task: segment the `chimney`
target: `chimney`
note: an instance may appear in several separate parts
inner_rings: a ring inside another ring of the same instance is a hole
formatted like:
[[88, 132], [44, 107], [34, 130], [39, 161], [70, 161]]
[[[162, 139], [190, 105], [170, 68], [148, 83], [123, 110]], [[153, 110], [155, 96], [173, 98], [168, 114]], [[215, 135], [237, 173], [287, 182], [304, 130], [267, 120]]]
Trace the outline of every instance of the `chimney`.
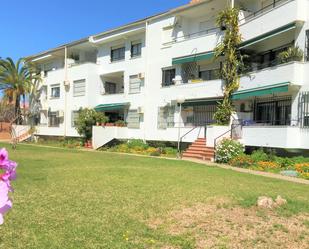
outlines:
[[191, 0], [189, 4], [195, 4], [201, 2], [203, 0]]

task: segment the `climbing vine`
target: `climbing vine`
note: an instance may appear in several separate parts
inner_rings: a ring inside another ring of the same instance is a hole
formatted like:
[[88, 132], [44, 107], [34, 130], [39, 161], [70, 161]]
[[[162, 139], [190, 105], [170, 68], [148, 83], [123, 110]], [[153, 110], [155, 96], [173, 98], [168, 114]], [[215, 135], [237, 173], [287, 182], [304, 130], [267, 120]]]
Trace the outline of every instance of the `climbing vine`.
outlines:
[[239, 52], [238, 53], [238, 48], [242, 40], [241, 34], [240, 33], [238, 20], [239, 14], [239, 10], [236, 8], [229, 8], [222, 11], [218, 14], [216, 22], [217, 26], [221, 28], [221, 30], [225, 30], [225, 34], [223, 40], [215, 49], [215, 58], [223, 57], [224, 61], [222, 62], [221, 73], [222, 80], [224, 81], [224, 97], [223, 101], [219, 104], [216, 112], [214, 116], [215, 119], [218, 124], [224, 125], [229, 123], [231, 115], [233, 111], [233, 107], [231, 98], [233, 93], [238, 90], [239, 86], [240, 76], [240, 70], [242, 67], [242, 58]]

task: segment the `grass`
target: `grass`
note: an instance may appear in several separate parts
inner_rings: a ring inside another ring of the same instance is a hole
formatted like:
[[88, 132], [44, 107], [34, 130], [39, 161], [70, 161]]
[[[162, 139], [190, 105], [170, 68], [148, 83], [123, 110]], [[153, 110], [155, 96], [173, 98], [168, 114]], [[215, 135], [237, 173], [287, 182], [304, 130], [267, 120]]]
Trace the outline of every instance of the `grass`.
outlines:
[[[309, 201], [308, 186], [257, 176], [244, 174], [228, 170], [182, 161], [139, 157], [106, 153], [102, 152], [98, 153], [64, 149], [56, 149], [25, 145], [19, 145], [16, 151], [10, 151], [10, 157], [19, 163], [18, 174], [18, 180], [14, 184], [15, 192], [12, 196], [14, 200], [14, 207], [5, 218], [5, 223], [0, 228], [0, 248], [10, 249], [27, 248], [110, 248], [114, 249], [133, 248], [196, 248], [196, 236], [191, 232], [180, 234], [171, 233], [164, 229], [157, 229], [149, 225], [149, 221], [156, 218], [163, 219], [168, 214], [181, 207], [190, 207], [200, 203], [207, 203], [211, 200], [229, 198], [238, 206], [246, 209], [255, 204], [258, 197], [266, 195], [275, 198], [278, 194], [288, 200], [288, 204], [276, 211], [278, 215], [286, 217], [292, 215], [309, 214]], [[221, 236], [220, 243], [228, 243]], [[308, 227], [308, 221], [304, 220], [303, 225]], [[10, 148], [5, 143], [0, 146]], [[280, 224], [274, 228], [282, 228]]]

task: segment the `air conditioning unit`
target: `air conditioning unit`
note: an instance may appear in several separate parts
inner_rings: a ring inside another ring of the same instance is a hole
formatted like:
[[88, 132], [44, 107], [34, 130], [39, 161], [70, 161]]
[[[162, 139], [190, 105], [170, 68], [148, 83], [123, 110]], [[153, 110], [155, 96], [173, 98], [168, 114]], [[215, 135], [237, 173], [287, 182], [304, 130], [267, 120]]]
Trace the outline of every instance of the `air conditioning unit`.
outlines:
[[57, 117], [59, 118], [64, 117], [64, 111], [63, 110], [59, 110], [58, 112], [57, 110]]
[[64, 81], [64, 86], [67, 87], [71, 86], [70, 85], [70, 82], [67, 80]]
[[143, 114], [144, 112], [144, 107], [138, 107], [137, 111], [139, 114]]
[[144, 79], [145, 78], [145, 74], [143, 73], [139, 73], [138, 76], [139, 79]]

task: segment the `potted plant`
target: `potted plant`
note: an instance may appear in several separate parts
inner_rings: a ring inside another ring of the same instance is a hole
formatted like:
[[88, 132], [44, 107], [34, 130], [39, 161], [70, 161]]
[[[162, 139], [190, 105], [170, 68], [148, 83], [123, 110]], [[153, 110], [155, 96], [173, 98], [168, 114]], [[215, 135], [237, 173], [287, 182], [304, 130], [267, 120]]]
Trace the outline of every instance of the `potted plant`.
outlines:
[[300, 49], [297, 45], [296, 47], [292, 46], [294, 47], [289, 47], [287, 50], [282, 52], [278, 54], [278, 58], [280, 63], [285, 63], [293, 61], [302, 61], [303, 59], [304, 53], [302, 49]]
[[122, 120], [119, 120], [115, 122], [115, 125], [118, 127], [125, 127], [126, 126], [126, 122]]

